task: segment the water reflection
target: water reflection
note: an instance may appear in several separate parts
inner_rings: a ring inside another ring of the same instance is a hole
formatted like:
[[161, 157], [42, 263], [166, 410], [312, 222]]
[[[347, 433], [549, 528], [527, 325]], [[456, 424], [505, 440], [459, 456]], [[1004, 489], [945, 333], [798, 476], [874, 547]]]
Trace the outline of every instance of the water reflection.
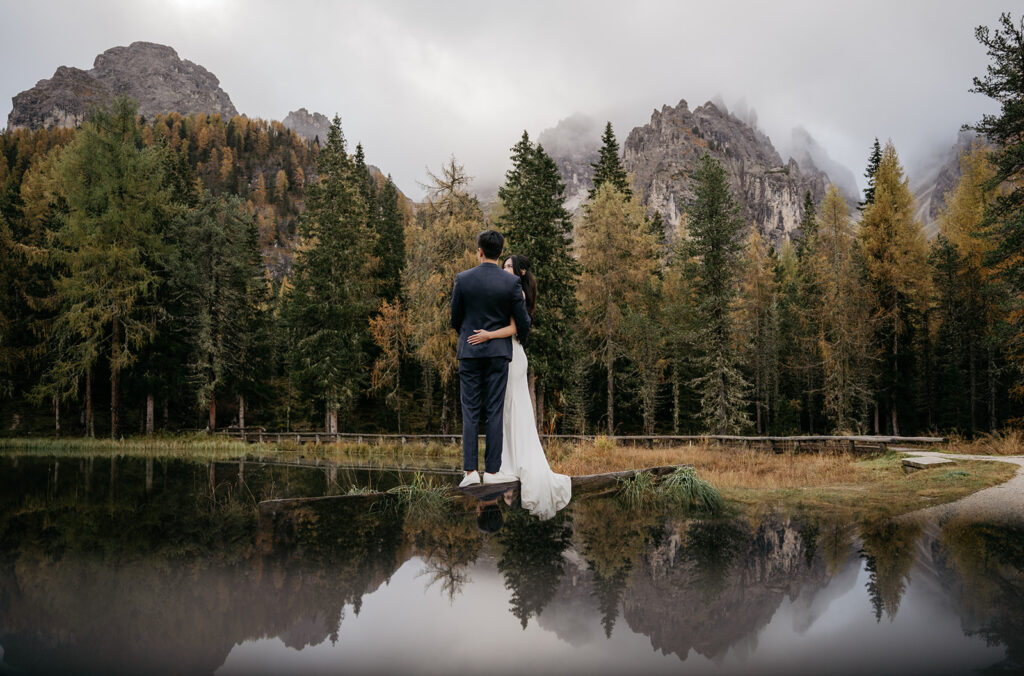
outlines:
[[707, 520], [630, 511], [612, 499], [580, 500], [547, 522], [498, 501], [503, 524], [495, 533], [481, 527], [476, 511], [456, 504], [439, 511], [323, 500], [261, 516], [255, 504], [266, 497], [344, 493], [350, 483], [393, 485], [399, 477], [324, 467], [306, 468], [252, 462], [199, 464], [164, 460], [0, 458], [0, 665], [31, 673], [250, 672], [273, 673], [345, 669], [357, 672], [473, 670], [494, 649], [491, 672], [678, 672], [682, 662], [693, 673], [787, 673], [816, 670], [838, 673], [965, 673], [984, 668], [1013, 671], [1024, 665], [1024, 531], [985, 523], [892, 521], [856, 524], [769, 513], [755, 519]]

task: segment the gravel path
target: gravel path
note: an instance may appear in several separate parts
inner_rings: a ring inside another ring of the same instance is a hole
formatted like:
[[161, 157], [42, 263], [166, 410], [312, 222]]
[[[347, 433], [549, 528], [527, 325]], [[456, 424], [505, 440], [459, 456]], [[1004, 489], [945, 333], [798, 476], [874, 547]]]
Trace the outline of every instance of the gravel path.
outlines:
[[934, 457], [957, 460], [980, 460], [1006, 462], [1020, 467], [1014, 477], [1004, 483], [979, 491], [954, 502], [927, 508], [912, 513], [905, 516], [935, 518], [941, 521], [954, 517], [1012, 525], [1024, 525], [1024, 456], [960, 455], [923, 451], [906, 452], [907, 456]]

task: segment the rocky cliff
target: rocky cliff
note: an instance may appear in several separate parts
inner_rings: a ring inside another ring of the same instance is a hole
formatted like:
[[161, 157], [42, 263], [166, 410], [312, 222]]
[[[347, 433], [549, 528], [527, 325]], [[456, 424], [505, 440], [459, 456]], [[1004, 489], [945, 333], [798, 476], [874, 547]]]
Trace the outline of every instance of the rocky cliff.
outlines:
[[911, 190], [915, 197], [917, 207], [916, 216], [921, 222], [928, 237], [933, 237], [938, 231], [938, 221], [939, 213], [945, 205], [946, 195], [955, 188], [961, 176], [960, 158], [979, 137], [974, 131], [960, 131], [956, 142], [932, 163], [919, 173], [920, 179], [911, 179]]
[[646, 207], [663, 215], [669, 239], [676, 235], [683, 211], [695, 198], [692, 174], [702, 156], [707, 153], [721, 162], [728, 172], [733, 193], [740, 203], [745, 221], [758, 227], [770, 242], [779, 244], [796, 230], [803, 215], [804, 196], [808, 191], [817, 203], [823, 196], [828, 176], [815, 169], [803, 170], [795, 160], [784, 163], [768, 137], [745, 122], [709, 102], [691, 112], [684, 99], [675, 107], [664, 106], [660, 111], [654, 110], [649, 124], [632, 129], [624, 144], [623, 159], [626, 170], [632, 174]]
[[203, 67], [180, 58], [172, 47], [146, 42], [135, 42], [126, 47], [114, 47], [96, 57], [93, 68], [89, 71], [63, 66], [57, 69], [52, 78], [41, 80], [32, 88], [13, 97], [13, 106], [8, 118], [8, 129], [27, 128], [50, 128], [58, 126], [76, 126], [83, 121], [91, 108], [105, 103], [115, 96], [126, 95], [138, 101], [140, 114], [147, 117], [170, 112], [219, 114], [230, 118], [238, 113], [228, 95], [220, 88], [218, 79]]
[[304, 107], [289, 113], [282, 122], [284, 126], [294, 131], [300, 136], [307, 140], [318, 139], [322, 146], [326, 142], [331, 122], [325, 115], [317, 112], [311, 113]]
[[556, 163], [562, 179], [566, 186], [565, 197], [565, 206], [572, 213], [578, 212], [593, 186], [592, 178], [593, 172], [592, 164], [597, 161], [603, 125], [595, 119], [577, 112], [569, 117], [560, 121], [556, 126], [540, 133], [536, 140]]

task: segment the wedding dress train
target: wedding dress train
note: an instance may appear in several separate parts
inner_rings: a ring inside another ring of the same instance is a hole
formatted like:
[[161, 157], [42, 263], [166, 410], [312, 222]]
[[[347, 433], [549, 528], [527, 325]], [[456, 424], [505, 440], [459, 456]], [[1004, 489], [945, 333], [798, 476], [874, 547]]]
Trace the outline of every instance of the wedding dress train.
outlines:
[[513, 336], [513, 355], [509, 367], [503, 414], [503, 447], [500, 473], [517, 476], [521, 482], [520, 493], [522, 506], [540, 519], [548, 519], [569, 503], [571, 496], [571, 480], [569, 476], [553, 473], [547, 461], [537, 431], [533, 407], [529, 392], [527, 372], [528, 366], [526, 354], [518, 340]]

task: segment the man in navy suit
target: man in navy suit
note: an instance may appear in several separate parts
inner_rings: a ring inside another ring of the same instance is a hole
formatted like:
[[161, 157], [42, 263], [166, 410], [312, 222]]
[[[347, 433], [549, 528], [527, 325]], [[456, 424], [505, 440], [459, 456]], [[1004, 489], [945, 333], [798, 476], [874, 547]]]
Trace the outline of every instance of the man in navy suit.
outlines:
[[460, 486], [466, 486], [481, 482], [478, 472], [478, 435], [481, 412], [486, 416], [486, 438], [484, 483], [501, 483], [509, 479], [499, 475], [502, 451], [503, 408], [512, 348], [511, 338], [494, 339], [475, 345], [466, 341], [478, 329], [493, 331], [508, 326], [511, 318], [515, 319], [517, 334], [525, 339], [531, 324], [525, 303], [520, 278], [503, 271], [498, 262], [504, 243], [503, 235], [493, 230], [486, 230], [477, 237], [478, 267], [457, 274], [451, 298], [451, 325], [459, 334], [457, 356], [459, 363], [463, 425], [462, 438], [465, 476]]

